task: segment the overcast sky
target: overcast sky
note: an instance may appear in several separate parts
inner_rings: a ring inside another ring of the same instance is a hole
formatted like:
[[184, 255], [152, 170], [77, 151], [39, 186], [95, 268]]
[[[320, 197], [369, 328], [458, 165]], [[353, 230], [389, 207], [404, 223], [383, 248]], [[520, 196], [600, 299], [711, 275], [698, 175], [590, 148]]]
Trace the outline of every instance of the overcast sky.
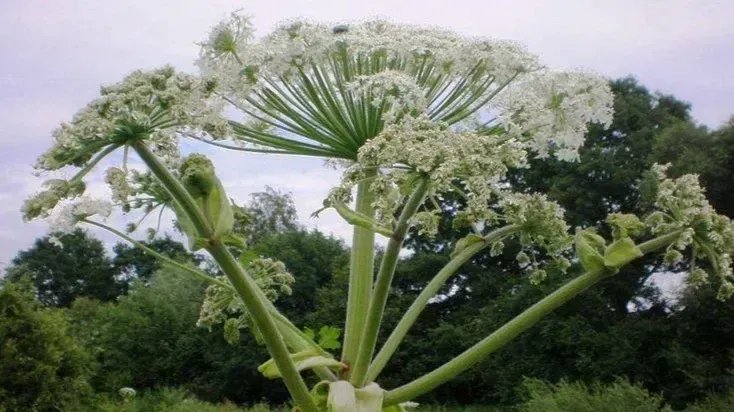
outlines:
[[[67, 120], [97, 94], [100, 84], [113, 83], [132, 70], [171, 64], [181, 70], [195, 72], [192, 63], [199, 50], [195, 43], [205, 38], [210, 28], [232, 11], [240, 9], [252, 16], [259, 34], [267, 33], [278, 21], [298, 17], [338, 23], [378, 16], [399, 22], [447, 27], [468, 35], [479, 35], [520, 41], [552, 68], [587, 68], [611, 78], [634, 74], [649, 89], [671, 94], [692, 104], [696, 121], [715, 128], [734, 114], [734, 1], [655, 0], [441, 1], [436, 0], [310, 1], [261, 0], [241, 1], [209, 0], [136, 0], [132, 1], [0, 0], [0, 177], [0, 267], [4, 266], [19, 250], [30, 246], [34, 238], [45, 233], [46, 223], [22, 224], [19, 211], [23, 199], [38, 189], [42, 180], [31, 175], [31, 166], [38, 154], [50, 145], [50, 133], [59, 122]], [[308, 218], [337, 179], [336, 172], [323, 168], [321, 161], [224, 153], [214, 157], [229, 193], [243, 201], [251, 193], [269, 185], [294, 194], [302, 223], [344, 237], [349, 230], [328, 212], [317, 220]]]

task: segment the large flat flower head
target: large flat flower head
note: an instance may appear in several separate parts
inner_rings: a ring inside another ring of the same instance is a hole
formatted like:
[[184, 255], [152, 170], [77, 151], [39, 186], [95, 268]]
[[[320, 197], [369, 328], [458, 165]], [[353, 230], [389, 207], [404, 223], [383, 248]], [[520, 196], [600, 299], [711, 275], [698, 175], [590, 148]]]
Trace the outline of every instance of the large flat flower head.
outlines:
[[286, 22], [264, 37], [255, 41], [242, 17], [236, 15], [216, 26], [202, 48], [198, 64], [204, 76], [217, 80], [221, 96], [244, 115], [234, 123], [235, 140], [254, 149], [260, 147], [287, 153], [356, 160], [361, 146], [382, 132], [385, 127], [411, 117], [422, 117], [454, 127], [486, 129], [489, 124], [516, 138], [541, 155], [553, 152], [566, 159], [574, 159], [589, 122], [607, 123], [611, 118], [611, 94], [604, 79], [585, 73], [554, 73], [544, 68], [533, 55], [515, 42], [463, 36], [448, 30], [399, 24], [381, 20], [336, 25], [299, 21]]

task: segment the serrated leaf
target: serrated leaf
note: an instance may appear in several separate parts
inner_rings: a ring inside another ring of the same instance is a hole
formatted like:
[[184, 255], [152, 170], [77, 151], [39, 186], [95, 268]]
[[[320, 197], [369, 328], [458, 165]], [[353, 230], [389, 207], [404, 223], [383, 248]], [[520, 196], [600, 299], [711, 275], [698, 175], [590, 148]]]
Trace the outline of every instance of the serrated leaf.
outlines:
[[575, 239], [577, 255], [584, 269], [588, 271], [599, 271], [605, 269], [604, 252], [605, 241], [602, 237], [590, 230], [584, 230], [577, 233]]
[[312, 329], [308, 327], [305, 327], [303, 331], [304, 334], [306, 338], [312, 341], [315, 341], [316, 337], [316, 332]]
[[339, 328], [328, 326], [322, 326], [319, 331], [318, 345], [324, 349], [331, 350], [335, 350], [340, 348], [341, 344], [339, 338], [341, 334], [341, 330]]
[[451, 259], [452, 258], [459, 254], [469, 246], [473, 244], [486, 241], [483, 237], [472, 233], [463, 238], [458, 240], [455, 246], [453, 251], [450, 255]]
[[610, 268], [617, 269], [635, 259], [643, 256], [643, 253], [630, 237], [625, 237], [617, 240], [608, 246], [605, 251], [604, 258], [604, 265]]
[[[335, 359], [320, 355], [311, 349], [310, 349], [290, 355], [293, 361], [297, 370], [300, 371], [310, 369], [317, 367], [326, 367], [338, 370], [346, 368], [346, 365]], [[272, 379], [279, 378], [281, 374], [276, 365], [274, 359], [270, 359], [259, 366], [257, 370], [267, 378]]]

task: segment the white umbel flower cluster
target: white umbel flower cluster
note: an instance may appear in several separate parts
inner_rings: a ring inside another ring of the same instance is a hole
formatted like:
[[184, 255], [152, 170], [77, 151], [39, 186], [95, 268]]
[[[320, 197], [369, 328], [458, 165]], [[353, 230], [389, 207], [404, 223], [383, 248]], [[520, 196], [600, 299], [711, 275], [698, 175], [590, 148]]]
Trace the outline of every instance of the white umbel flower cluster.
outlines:
[[51, 232], [57, 232], [68, 233], [73, 232], [76, 227], [77, 223], [86, 218], [96, 215], [103, 217], [107, 217], [111, 214], [112, 208], [112, 204], [108, 201], [86, 197], [83, 197], [65, 205], [52, 217], [51, 226]]
[[[395, 209], [399, 207], [401, 198], [395, 195], [397, 188], [416, 174], [430, 181], [430, 195], [435, 196], [458, 190], [456, 183], [460, 183], [467, 202], [467, 211], [477, 220], [490, 220], [494, 213], [490, 208], [492, 194], [500, 190], [499, 183], [509, 168], [523, 165], [525, 161], [525, 150], [513, 139], [500, 144], [495, 137], [469, 132], [456, 132], [447, 125], [434, 122], [425, 117], [387, 126], [382, 133], [365, 143], [359, 150], [358, 165], [348, 171], [343, 183], [347, 187], [353, 185], [369, 170], [379, 170], [371, 185], [379, 218], [385, 225], [391, 225]], [[426, 232], [429, 226], [433, 226], [430, 217], [420, 213], [417, 217]], [[348, 193], [344, 189], [338, 193]]]
[[594, 122], [608, 127], [611, 123], [613, 114], [612, 107], [613, 99], [610, 87], [604, 79], [588, 73], [576, 72], [565, 72], [549, 73], [542, 72], [531, 74], [498, 96], [499, 120], [508, 133], [520, 140], [529, 142], [529, 147], [542, 158], [553, 152], [560, 160], [578, 160], [578, 150], [583, 143], [588, 124]]
[[[436, 122], [465, 127], [485, 123], [503, 129], [505, 137], [511, 136], [542, 156], [553, 153], [564, 159], [575, 159], [589, 122], [608, 123], [611, 119], [612, 96], [605, 80], [589, 73], [556, 73], [542, 67], [535, 56], [516, 43], [483, 38], [468, 38], [446, 30], [397, 24], [381, 20], [345, 25], [327, 25], [301, 21], [287, 22], [262, 39], [254, 40], [249, 22], [243, 16], [233, 15], [231, 19], [216, 26], [202, 48], [198, 64], [205, 77], [217, 79], [221, 96], [244, 114], [244, 121], [235, 134], [240, 141], [255, 147], [266, 146], [289, 152], [356, 160], [358, 150], [364, 142], [380, 134], [384, 128], [408, 115], [416, 117], [424, 116]], [[253, 122], [268, 129], [250, 126]]]
[[732, 267], [732, 255], [734, 251], [734, 225], [728, 217], [716, 213], [705, 197], [705, 192], [699, 183], [697, 175], [690, 174], [674, 179], [666, 178], [666, 171], [669, 165], [655, 165], [652, 169], [658, 180], [658, 189], [655, 206], [658, 210], [648, 216], [645, 223], [650, 227], [653, 234], [662, 234], [682, 230], [679, 240], [668, 248], [665, 258], [665, 263], [673, 265], [682, 260], [682, 252], [692, 250], [692, 266], [689, 278], [691, 285], [695, 287], [710, 279], [705, 270], [697, 265], [701, 261], [707, 261], [719, 282], [718, 299], [726, 299], [734, 295], [734, 275]]
[[226, 123], [219, 115], [220, 107], [213, 106], [206, 100], [215, 86], [210, 82], [200, 80], [193, 76], [177, 73], [171, 66], [148, 72], [135, 71], [117, 84], [101, 88], [100, 97], [76, 114], [71, 122], [63, 124], [53, 132], [55, 145], [39, 158], [35, 168], [42, 170], [55, 170], [68, 165], [81, 166], [102, 149], [110, 145], [122, 145], [143, 138], [158, 155], [169, 160], [178, 158], [176, 130], [185, 127], [199, 127], [212, 132], [221, 131], [226, 128]]
[[[244, 303], [234, 290], [229, 280], [225, 277], [218, 277], [220, 281], [226, 283], [229, 287], [214, 285], [209, 286], [206, 290], [199, 317], [197, 321], [197, 326], [210, 328], [217, 324], [224, 323], [224, 336], [229, 343], [234, 344], [239, 341], [239, 329], [250, 327], [256, 337], [260, 335], [252, 321]], [[267, 258], [258, 258], [252, 260], [246, 267], [248, 272], [254, 279], [269, 300], [274, 301], [281, 295], [288, 295], [292, 293], [291, 286], [296, 279], [288, 272], [282, 262]]]

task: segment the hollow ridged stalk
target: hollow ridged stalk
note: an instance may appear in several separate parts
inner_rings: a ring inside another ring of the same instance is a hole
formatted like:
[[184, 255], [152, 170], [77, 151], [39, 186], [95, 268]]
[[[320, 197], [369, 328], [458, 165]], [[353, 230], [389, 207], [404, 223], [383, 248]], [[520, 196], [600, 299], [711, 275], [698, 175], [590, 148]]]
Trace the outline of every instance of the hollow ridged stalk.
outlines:
[[[429, 391], [453, 378], [476, 364], [511, 341], [520, 334], [531, 327], [554, 310], [595, 284], [616, 272], [608, 270], [589, 271], [573, 279], [508, 322], [487, 337], [437, 369], [407, 384], [386, 393], [383, 405], [388, 406], [410, 400]], [[646, 254], [664, 247], [670, 244], [679, 238], [681, 231], [677, 231], [656, 238], [639, 245], [639, 249]], [[635, 259], [631, 258], [624, 263], [625, 265]]]
[[425, 179], [421, 179], [405, 204], [384, 253], [375, 283], [370, 302], [368, 314], [357, 356], [351, 372], [350, 380], [353, 385], [360, 387], [366, 384], [366, 372], [374, 351], [390, 287], [405, 237], [409, 228], [409, 221], [413, 217], [424, 200], [429, 187], [429, 182]]
[[142, 142], [132, 144], [133, 148], [175, 200], [191, 221], [197, 232], [202, 238], [207, 239], [206, 248], [233, 285], [235, 291], [239, 294], [257, 327], [262, 334], [264, 343], [275, 362], [286, 386], [294, 400], [304, 412], [318, 412], [306, 386], [295, 366], [285, 343], [276, 326], [274, 319], [270, 314], [268, 306], [261, 298], [258, 292], [258, 286], [237, 262], [220, 239], [214, 238], [212, 228], [193, 199], [183, 186]]
[[445, 283], [452, 276], [471, 258], [494, 242], [519, 230], [520, 226], [510, 225], [491, 232], [485, 237], [485, 241], [471, 244], [452, 258], [433, 278], [420, 293], [400, 320], [369, 367], [367, 374], [367, 381], [375, 380], [397, 349], [409, 330], [413, 325], [427, 305], [430, 299], [434, 297]]
[[[342, 362], [348, 365], [352, 365], [356, 359], [368, 311], [373, 281], [374, 251], [375, 232], [356, 225], [353, 229], [353, 238], [350, 261], [349, 285], [344, 340], [342, 356]], [[372, 205], [373, 197], [370, 190], [371, 179], [366, 179], [358, 184], [356, 200], [355, 211], [369, 218], [374, 218], [374, 209]]]

